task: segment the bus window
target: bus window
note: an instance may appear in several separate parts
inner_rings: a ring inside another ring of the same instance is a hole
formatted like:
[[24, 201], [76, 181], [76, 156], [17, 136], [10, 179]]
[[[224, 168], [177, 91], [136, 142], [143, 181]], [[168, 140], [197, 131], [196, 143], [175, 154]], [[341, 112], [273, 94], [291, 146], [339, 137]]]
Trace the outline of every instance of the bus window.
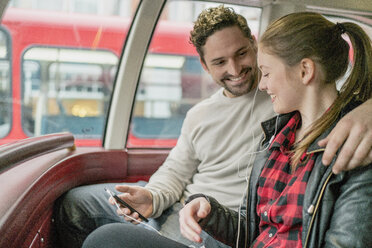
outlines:
[[[132, 121], [131, 137], [135, 137], [139, 140], [139, 144], [143, 144], [144, 140], [150, 140], [162, 139], [175, 140], [178, 138], [181, 126], [186, 113], [193, 105], [199, 101], [202, 95], [209, 95], [215, 91], [217, 87], [209, 78], [202, 78], [202, 73], [198, 58], [194, 56], [171, 55], [161, 54], [148, 54], [145, 61], [140, 83], [136, 98], [136, 103], [134, 111], [134, 117]], [[131, 142], [137, 142], [133, 138]], [[198, 81], [201, 83], [194, 83]]]
[[[219, 5], [219, 3], [192, 1], [177, 1], [167, 2], [154, 33], [142, 70], [131, 121], [127, 147], [131, 148], [146, 147], [156, 148], [163, 147], [171, 147], [175, 145], [187, 111], [197, 103], [213, 94], [219, 87], [202, 68], [196, 50], [189, 42], [189, 35], [194, 21], [199, 13], [205, 8]], [[261, 10], [256, 8], [249, 8], [240, 6], [226, 5], [248, 18], [253, 33], [257, 34], [259, 19]]]
[[[335, 16], [329, 16], [325, 15], [329, 20], [335, 23], [349, 22], [353, 22], [362, 27], [363, 29], [369, 36], [372, 40], [372, 21], [369, 21], [369, 25], [358, 20], [343, 17]], [[336, 83], [337, 88], [340, 90], [347, 78], [350, 74], [352, 66], [354, 54], [352, 46], [349, 51], [349, 55], [350, 63], [348, 69], [344, 76], [341, 77]], [[351, 44], [350, 40], [347, 35], [343, 35], [344, 39], [351, 45]], [[358, 18], [358, 15], [354, 17]]]
[[22, 85], [22, 94], [23, 98], [22, 111], [22, 119], [23, 128], [29, 136], [40, 135], [57, 132], [67, 131], [72, 133], [79, 139], [85, 139], [100, 138], [103, 131], [105, 116], [107, 110], [113, 83], [112, 68], [116, 68], [116, 64], [118, 60], [117, 56], [110, 51], [88, 50], [81, 50], [64, 48], [42, 47], [31, 47], [24, 54], [22, 72], [23, 76]]
[[[42, 0], [33, 1], [11, 1], [2, 18], [0, 26], [8, 32], [0, 32], [0, 73], [1, 85], [8, 85], [0, 89], [2, 95], [0, 125], [0, 145], [20, 139], [55, 132], [68, 131], [74, 134], [77, 146], [101, 146], [108, 105], [112, 92], [112, 83], [114, 79], [118, 62], [131, 24], [132, 19], [140, 1], [133, 0], [94, 1], [88, 0], [60, 0], [56, 1]], [[11, 65], [9, 61], [10, 56], [12, 60]], [[8, 51], [11, 43], [11, 52]]]
[[9, 44], [10, 46], [9, 37], [8, 33], [4, 29], [0, 28], [0, 138], [4, 137], [10, 132], [11, 116], [12, 109], [11, 104], [12, 100], [11, 96], [10, 75], [11, 75], [10, 71]]

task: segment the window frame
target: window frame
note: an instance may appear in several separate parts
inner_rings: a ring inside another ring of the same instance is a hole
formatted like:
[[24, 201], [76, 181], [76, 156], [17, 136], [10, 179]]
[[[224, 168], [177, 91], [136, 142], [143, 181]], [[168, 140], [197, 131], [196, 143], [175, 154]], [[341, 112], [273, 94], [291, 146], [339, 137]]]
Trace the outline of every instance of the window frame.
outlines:
[[12, 95], [13, 89], [13, 83], [12, 85], [13, 79], [13, 56], [12, 38], [10, 33], [8, 29], [2, 25], [0, 25], [0, 32], [3, 32], [6, 40], [6, 50], [7, 52], [5, 58], [0, 58], [0, 60], [8, 61], [9, 71], [8, 84], [9, 82], [9, 90], [8, 95], [9, 99], [12, 99], [12, 100], [7, 103], [8, 107], [8, 111], [9, 125], [8, 129], [6, 133], [4, 133], [4, 136], [0, 136], [0, 140], [8, 136], [12, 129], [12, 128], [14, 121], [13, 115], [14, 111], [13, 104], [13, 94]]

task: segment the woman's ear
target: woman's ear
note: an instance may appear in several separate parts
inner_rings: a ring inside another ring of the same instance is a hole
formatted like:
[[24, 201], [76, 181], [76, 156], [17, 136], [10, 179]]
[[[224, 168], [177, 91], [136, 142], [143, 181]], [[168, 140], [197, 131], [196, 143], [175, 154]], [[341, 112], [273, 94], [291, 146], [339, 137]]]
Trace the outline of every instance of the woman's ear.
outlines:
[[313, 60], [308, 58], [303, 58], [300, 63], [301, 77], [302, 81], [304, 85], [307, 85], [314, 79], [315, 75], [315, 66], [316, 66]]

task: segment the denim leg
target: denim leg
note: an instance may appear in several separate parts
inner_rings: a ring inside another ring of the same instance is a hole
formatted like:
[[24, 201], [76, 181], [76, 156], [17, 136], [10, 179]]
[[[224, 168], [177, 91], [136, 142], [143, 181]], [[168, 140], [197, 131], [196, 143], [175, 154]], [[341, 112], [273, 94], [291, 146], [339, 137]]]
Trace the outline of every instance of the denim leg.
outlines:
[[[115, 192], [114, 186], [119, 183], [112, 183], [110, 184], [101, 184], [82, 186], [72, 189], [58, 199], [56, 203], [54, 215], [58, 238], [60, 246], [64, 248], [80, 248], [88, 235], [97, 228], [106, 224], [113, 223], [126, 223], [126, 225], [135, 226], [126, 222], [123, 217], [117, 215], [116, 211], [116, 207], [108, 203], [108, 196], [104, 189], [105, 187]], [[209, 248], [226, 248], [229, 247], [214, 239], [206, 233], [202, 231], [203, 244], [192, 242], [182, 236], [179, 226], [179, 218], [178, 214], [183, 205], [178, 202], [168, 209], [157, 219], [150, 219], [148, 224], [161, 231], [162, 235], [171, 239], [192, 247], [202, 247], [202, 245]], [[131, 185], [145, 186], [146, 182], [139, 182]], [[147, 229], [152, 229], [147, 226], [141, 224], [137, 227], [144, 227]]]
[[202, 233], [203, 240], [202, 244], [192, 242], [182, 237], [179, 231], [179, 225], [174, 225], [179, 221], [175, 221], [178, 217], [178, 212], [180, 208], [178, 202], [175, 207], [172, 207], [163, 213], [162, 217], [156, 219], [161, 227], [160, 231], [162, 235], [160, 235], [154, 231], [146, 230], [139, 225], [135, 225], [128, 223], [114, 223], [102, 226], [91, 233], [85, 240], [82, 248], [99, 248], [103, 247], [118, 248], [146, 248], [151, 247], [158, 248], [186, 248], [191, 247], [195, 248], [198, 247], [202, 248], [229, 247], [215, 240], [205, 232]]
[[100, 248], [104, 247], [115, 248], [159, 248], [189, 248], [182, 244], [162, 236], [153, 231], [147, 230], [138, 226], [132, 224], [126, 223], [113, 223], [100, 227], [91, 233], [84, 242], [83, 248]]
[[[115, 192], [117, 191], [113, 188], [119, 183], [111, 183], [109, 184], [101, 184], [82, 186], [72, 189], [58, 199], [55, 206], [55, 217], [58, 240], [61, 247], [75, 248], [80, 248], [88, 234], [97, 228], [108, 223], [125, 222], [124, 218], [116, 214], [116, 207], [108, 203], [109, 196], [104, 189], [105, 187]], [[135, 183], [135, 185], [145, 186], [145, 182]]]

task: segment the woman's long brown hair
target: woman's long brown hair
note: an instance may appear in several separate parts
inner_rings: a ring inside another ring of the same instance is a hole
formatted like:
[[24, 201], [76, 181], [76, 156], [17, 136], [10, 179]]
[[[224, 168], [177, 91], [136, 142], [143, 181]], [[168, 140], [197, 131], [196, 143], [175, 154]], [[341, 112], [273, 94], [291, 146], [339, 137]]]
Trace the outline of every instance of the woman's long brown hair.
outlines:
[[350, 22], [338, 23], [336, 24], [328, 20], [318, 13], [308, 12], [301, 12], [287, 15], [279, 19], [270, 25], [260, 39], [260, 43], [267, 52], [280, 58], [285, 62], [288, 68], [297, 64], [304, 58], [310, 58], [321, 67], [322, 73], [324, 76], [324, 83], [330, 83], [335, 84], [337, 79], [341, 78], [345, 73], [349, 64], [349, 45], [342, 37], [343, 33], [347, 34], [351, 42], [354, 53], [352, 69], [337, 98], [334, 102], [329, 111], [325, 112], [319, 119], [314, 122], [309, 130], [305, 135], [303, 139], [296, 144], [291, 157], [292, 171], [296, 168], [300, 161], [302, 155], [315, 140], [321, 134], [332, 125], [331, 124], [336, 121], [342, 109], [353, 100], [358, 100], [365, 101], [371, 98], [372, 70], [372, 55], [371, 40], [361, 27], [356, 24]]

